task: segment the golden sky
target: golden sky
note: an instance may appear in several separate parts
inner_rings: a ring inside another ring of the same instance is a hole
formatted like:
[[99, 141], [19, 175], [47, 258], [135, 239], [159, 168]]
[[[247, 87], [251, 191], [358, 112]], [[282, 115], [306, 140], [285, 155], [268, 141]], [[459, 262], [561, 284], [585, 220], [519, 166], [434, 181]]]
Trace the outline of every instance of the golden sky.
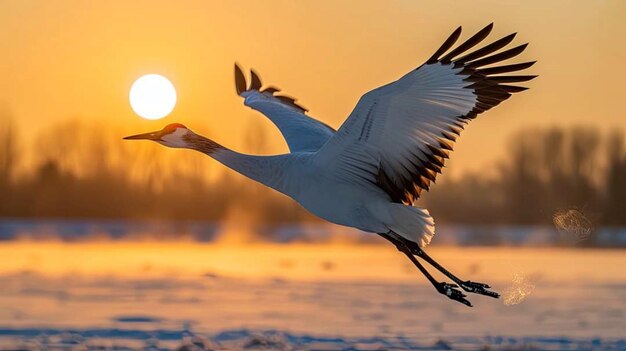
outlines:
[[[623, 62], [626, 58], [626, 23], [626, 1], [443, 1], [431, 2], [410, 0], [382, 1], [109, 1], [56, 0], [52, 1], [2, 0], [0, 8], [0, 107], [11, 112], [23, 134], [34, 135], [38, 129], [72, 117], [124, 126], [131, 133], [159, 129], [167, 123], [180, 122], [230, 147], [246, 151], [241, 141], [245, 126], [254, 121], [271, 126], [263, 117], [245, 107], [234, 92], [233, 61], [257, 69], [265, 82], [280, 87], [310, 109], [312, 115], [338, 128], [364, 92], [397, 78], [425, 61], [458, 25], [463, 25], [465, 38], [489, 23], [495, 21], [494, 40], [513, 31], [519, 33], [515, 43], [531, 42], [520, 60], [539, 60], [529, 73], [540, 74], [539, 78], [529, 83], [531, 90], [520, 94], [474, 121], [460, 139], [450, 165], [453, 173], [468, 169], [477, 170], [489, 165], [502, 151], [511, 132], [526, 126], [589, 124], [605, 128], [626, 127], [623, 103], [626, 77]], [[177, 88], [178, 103], [173, 113], [161, 121], [140, 120], [132, 111], [128, 101], [129, 88], [135, 79], [146, 73], [157, 73], [167, 76]], [[277, 132], [266, 133], [272, 140], [272, 152], [287, 150]]]

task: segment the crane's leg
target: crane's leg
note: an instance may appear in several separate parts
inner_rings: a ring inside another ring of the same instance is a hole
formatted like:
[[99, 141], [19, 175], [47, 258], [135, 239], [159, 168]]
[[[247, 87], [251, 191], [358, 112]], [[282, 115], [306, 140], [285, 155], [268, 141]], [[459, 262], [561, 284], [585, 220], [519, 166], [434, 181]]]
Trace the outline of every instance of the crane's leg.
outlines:
[[464, 291], [483, 295], [488, 296], [495, 298], [499, 298], [500, 294], [496, 292], [487, 289], [491, 288], [487, 284], [469, 281], [464, 281], [460, 279], [439, 264], [433, 259], [422, 249], [415, 245], [418, 248], [413, 250], [414, 254], [423, 259], [443, 274], [452, 280], [461, 287]]
[[500, 294], [496, 292], [489, 290], [490, 286], [487, 284], [469, 281], [463, 281], [439, 264], [433, 259], [416, 243], [408, 240], [392, 232], [385, 235], [392, 237], [396, 240], [401, 242], [410, 249], [411, 254], [420, 257], [443, 274], [449, 278], [466, 292], [474, 293], [492, 297], [495, 298], [499, 298]]
[[444, 282], [439, 282], [433, 278], [433, 277], [415, 257], [410, 247], [406, 244], [405, 240], [400, 239], [395, 233], [392, 232], [388, 233], [380, 233], [378, 234], [395, 245], [399, 251], [405, 254], [411, 261], [424, 275], [440, 294], [442, 294], [453, 300], [460, 302], [470, 307], [473, 307], [470, 301], [464, 298], [467, 296], [457, 289], [457, 285]]

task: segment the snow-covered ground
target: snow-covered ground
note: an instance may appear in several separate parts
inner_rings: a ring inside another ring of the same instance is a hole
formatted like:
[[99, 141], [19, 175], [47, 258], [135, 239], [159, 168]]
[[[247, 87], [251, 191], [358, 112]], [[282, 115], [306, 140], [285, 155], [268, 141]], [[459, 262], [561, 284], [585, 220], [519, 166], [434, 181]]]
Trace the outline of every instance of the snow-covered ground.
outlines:
[[626, 254], [618, 250], [535, 249], [531, 248], [471, 248], [433, 247], [429, 254], [463, 278], [490, 283], [496, 291], [516, 294], [515, 278], [533, 287], [514, 305], [505, 305], [502, 300], [470, 295], [475, 308], [469, 308], [437, 294], [414, 267], [390, 246], [333, 244], [317, 245], [288, 245], [266, 244], [240, 246], [233, 244], [200, 244], [193, 242], [96, 242], [78, 243], [11, 241], [0, 244], [0, 349], [171, 349], [180, 347], [214, 349], [355, 350], [403, 349], [508, 350], [626, 350]]
[[[237, 232], [235, 236], [255, 236], [271, 242], [284, 243], [304, 242], [315, 243], [335, 241], [339, 238], [353, 242], [370, 243], [379, 239], [374, 235], [353, 229], [321, 223], [269, 225], [237, 219], [226, 223], [191, 221], [109, 220], [23, 219], [0, 219], [0, 241], [23, 239], [39, 240], [43, 238], [71, 241], [83, 241], [95, 238], [106, 238], [111, 240], [166, 239], [170, 240], [183, 238], [199, 242], [213, 242], [221, 239], [224, 234], [228, 235]], [[436, 246], [448, 245], [459, 246], [525, 246], [534, 247], [557, 246], [572, 246], [579, 241], [573, 233], [567, 234], [550, 225], [519, 226], [505, 225], [488, 226], [472, 225], [453, 225], [437, 224], [437, 238], [431, 243]], [[602, 227], [593, 229], [593, 233], [582, 245], [611, 248], [626, 248], [626, 228], [616, 227]]]

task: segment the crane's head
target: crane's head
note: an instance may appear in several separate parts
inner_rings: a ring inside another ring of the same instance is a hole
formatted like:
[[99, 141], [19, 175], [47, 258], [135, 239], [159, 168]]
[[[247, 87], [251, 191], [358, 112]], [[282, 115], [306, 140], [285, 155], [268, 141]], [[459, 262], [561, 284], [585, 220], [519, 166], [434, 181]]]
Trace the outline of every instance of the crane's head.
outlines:
[[184, 148], [189, 147], [188, 143], [184, 138], [190, 134], [194, 134], [188, 128], [181, 124], [177, 123], [173, 123], [166, 126], [161, 130], [153, 132], [129, 136], [124, 138], [126, 140], [151, 140], [172, 148]]

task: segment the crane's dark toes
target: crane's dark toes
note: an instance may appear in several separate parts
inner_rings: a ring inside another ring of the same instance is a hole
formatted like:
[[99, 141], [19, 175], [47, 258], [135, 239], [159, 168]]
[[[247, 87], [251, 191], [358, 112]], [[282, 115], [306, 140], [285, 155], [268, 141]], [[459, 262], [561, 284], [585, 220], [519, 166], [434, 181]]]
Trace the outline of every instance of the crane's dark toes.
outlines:
[[490, 285], [482, 283], [469, 281], [466, 281], [462, 283], [465, 285], [471, 286], [473, 287], [484, 288], [488, 289], [491, 288]]
[[438, 284], [437, 290], [441, 292], [443, 291], [444, 292], [450, 289], [454, 289], [459, 287], [458, 286], [457, 284], [442, 282]]
[[464, 291], [483, 295], [495, 298], [499, 298], [500, 294], [496, 292], [489, 290], [490, 286], [486, 284], [468, 281], [462, 282], [460, 286]]
[[457, 285], [443, 282], [437, 285], [437, 291], [442, 294], [453, 300], [457, 301], [466, 305], [470, 307], [474, 307], [469, 300], [465, 299], [466, 295], [459, 290]]

